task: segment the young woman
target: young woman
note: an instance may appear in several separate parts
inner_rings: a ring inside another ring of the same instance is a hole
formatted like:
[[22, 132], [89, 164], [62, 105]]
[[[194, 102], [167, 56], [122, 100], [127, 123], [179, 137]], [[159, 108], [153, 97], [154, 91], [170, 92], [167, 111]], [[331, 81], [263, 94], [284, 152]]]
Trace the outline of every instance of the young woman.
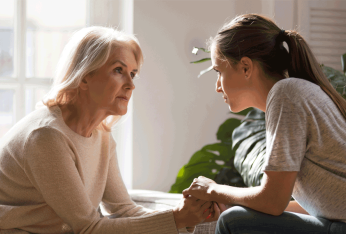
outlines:
[[[183, 232], [191, 231], [193, 226], [205, 220], [211, 212], [212, 216], [208, 221], [216, 220], [220, 213], [217, 205], [191, 196], [184, 198], [179, 205], [171, 210], [163, 211], [149, 210], [137, 205], [130, 199], [119, 172], [115, 149], [116, 145], [110, 132], [113, 123], [121, 116], [126, 114], [128, 103], [135, 87], [133, 81], [139, 71], [143, 61], [142, 52], [135, 37], [110, 28], [100, 27], [89, 27], [81, 30], [74, 34], [62, 53], [53, 87], [44, 102], [45, 106], [35, 111], [16, 124], [3, 138], [0, 144], [0, 233], [112, 233], [145, 233], [149, 234], [160, 233], [178, 234], [178, 229]], [[111, 216], [104, 217], [98, 212], [100, 203]]]
[[[212, 180], [202, 177], [196, 178], [189, 188], [184, 191], [184, 195], [192, 195], [201, 199], [227, 204], [233, 207], [222, 213], [218, 221], [216, 230], [216, 234], [261, 233], [346, 233], [346, 102], [334, 89], [325, 76], [305, 40], [294, 30], [282, 30], [271, 20], [263, 16], [254, 14], [245, 14], [237, 17], [223, 27], [211, 41], [211, 53], [213, 66], [218, 75], [216, 91], [222, 94], [231, 111], [238, 112], [249, 107], [255, 107], [266, 112], [266, 136], [267, 141], [266, 162], [263, 168], [264, 174], [260, 187], [240, 188], [217, 184]], [[282, 45], [287, 42], [288, 50]], [[290, 201], [292, 195], [296, 201]]]

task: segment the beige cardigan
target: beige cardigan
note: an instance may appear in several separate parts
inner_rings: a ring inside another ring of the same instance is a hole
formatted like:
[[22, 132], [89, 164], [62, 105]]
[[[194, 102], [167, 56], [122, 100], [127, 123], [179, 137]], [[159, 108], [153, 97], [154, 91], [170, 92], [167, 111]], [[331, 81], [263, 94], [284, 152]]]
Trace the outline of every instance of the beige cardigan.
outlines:
[[[60, 108], [56, 106], [51, 108], [44, 107], [35, 111], [16, 124], [3, 138], [0, 143], [0, 229], [18, 229], [36, 233], [132, 233], [157, 233], [174, 234], [178, 233], [175, 223], [172, 210], [156, 212], [149, 210], [135, 204], [130, 198], [120, 175], [116, 156], [115, 143], [110, 133], [97, 130], [93, 130], [91, 138], [83, 137], [72, 131], [63, 120]], [[98, 211], [100, 203], [113, 218], [102, 217]]]

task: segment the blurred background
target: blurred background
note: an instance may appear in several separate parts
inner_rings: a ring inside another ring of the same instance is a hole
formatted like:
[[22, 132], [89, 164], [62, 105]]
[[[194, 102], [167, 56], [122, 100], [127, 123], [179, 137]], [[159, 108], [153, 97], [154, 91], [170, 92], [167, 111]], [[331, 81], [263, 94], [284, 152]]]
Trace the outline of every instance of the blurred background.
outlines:
[[194, 152], [207, 144], [216, 142], [216, 132], [221, 123], [230, 117], [230, 113], [220, 94], [215, 93], [216, 73], [212, 71], [197, 79], [199, 71], [209, 67], [209, 63], [193, 64], [189, 62], [210, 56], [202, 53], [194, 56], [191, 52], [193, 47], [205, 47], [207, 40], [214, 35], [222, 25], [236, 16], [245, 13], [259, 13], [270, 17], [283, 29], [295, 29], [303, 35], [310, 45], [319, 62], [341, 71], [340, 57], [346, 50], [346, 0], [183, 0], [0, 0], [0, 140], [13, 125], [35, 109], [35, 105], [50, 88], [60, 53], [72, 34], [80, 28], [93, 25], [98, 25], [114, 27], [136, 35], [141, 45], [145, 58], [139, 80], [135, 81], [136, 88], [130, 103], [130, 109], [122, 124], [116, 127], [112, 133], [116, 139], [118, 159], [122, 175], [128, 189], [147, 189], [167, 192], [173, 183], [180, 168], [187, 163]]

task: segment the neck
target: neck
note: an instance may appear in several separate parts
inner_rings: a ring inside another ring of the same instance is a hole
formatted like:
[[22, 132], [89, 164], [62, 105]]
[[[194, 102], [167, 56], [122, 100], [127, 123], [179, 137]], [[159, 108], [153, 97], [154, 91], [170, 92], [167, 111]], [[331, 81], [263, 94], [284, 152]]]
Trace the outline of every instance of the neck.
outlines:
[[273, 76], [265, 75], [267, 74], [263, 74], [261, 75], [260, 75], [258, 81], [257, 79], [254, 85], [254, 100], [253, 98], [254, 103], [254, 107], [258, 108], [264, 112], [266, 112], [266, 103], [269, 92], [276, 82], [277, 82], [282, 79], [284, 79], [284, 77], [280, 75]]
[[59, 106], [61, 110], [63, 119], [67, 126], [72, 130], [78, 134], [84, 137], [90, 137], [93, 131], [107, 116], [106, 112], [94, 107], [88, 103], [84, 103], [82, 100], [84, 99], [80, 99], [70, 104], [62, 105]]

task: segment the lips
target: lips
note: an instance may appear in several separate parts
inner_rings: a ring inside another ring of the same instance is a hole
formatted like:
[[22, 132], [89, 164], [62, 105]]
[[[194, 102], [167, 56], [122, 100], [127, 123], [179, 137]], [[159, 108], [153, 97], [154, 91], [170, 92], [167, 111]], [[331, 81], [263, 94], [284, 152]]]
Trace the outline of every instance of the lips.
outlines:
[[117, 98], [127, 101], [130, 100], [125, 96], [118, 96]]

